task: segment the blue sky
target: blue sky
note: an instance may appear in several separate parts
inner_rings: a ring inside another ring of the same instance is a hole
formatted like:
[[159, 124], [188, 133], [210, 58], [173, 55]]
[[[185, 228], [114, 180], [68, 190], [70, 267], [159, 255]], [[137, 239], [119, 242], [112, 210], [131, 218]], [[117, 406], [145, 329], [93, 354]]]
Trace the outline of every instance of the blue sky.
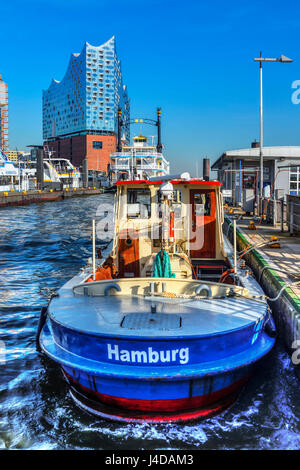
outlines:
[[[10, 148], [24, 149], [27, 144], [42, 143], [41, 116], [41, 103], [42, 89], [49, 86], [51, 78], [63, 79], [71, 52], [80, 52], [85, 41], [98, 46], [115, 34], [124, 78], [131, 100], [131, 116], [154, 118], [157, 105], [162, 107], [162, 135], [166, 156], [170, 159], [172, 171], [190, 170], [195, 175], [196, 161], [201, 165], [201, 157], [210, 157], [213, 162], [224, 150], [248, 147], [251, 141], [259, 138], [259, 69], [253, 60], [262, 49], [264, 56], [275, 57], [283, 54], [294, 59], [292, 64], [271, 63], [264, 66], [264, 107], [265, 128], [264, 145], [300, 145], [300, 105], [291, 103], [292, 81], [300, 79], [300, 2], [287, 0], [257, 1], [229, 1], [109, 0], [39, 0], [13, 1], [1, 3], [1, 31], [0, 72], [9, 86]], [[155, 135], [155, 128], [146, 126], [141, 130], [149, 135]], [[139, 127], [132, 127], [132, 135], [140, 131]]]

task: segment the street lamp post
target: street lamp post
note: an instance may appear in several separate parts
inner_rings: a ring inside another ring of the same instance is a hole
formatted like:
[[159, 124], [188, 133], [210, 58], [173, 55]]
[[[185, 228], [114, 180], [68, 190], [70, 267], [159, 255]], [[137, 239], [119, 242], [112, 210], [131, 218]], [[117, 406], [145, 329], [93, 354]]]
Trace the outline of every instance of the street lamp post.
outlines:
[[[254, 61], [260, 62], [260, 184], [259, 191], [257, 190], [257, 203], [258, 209], [260, 216], [262, 213], [262, 209], [263, 187], [263, 96], [262, 73], [262, 62], [276, 62], [289, 63], [294, 61], [283, 55], [280, 56], [280, 58], [262, 58], [262, 52], [260, 52], [260, 58], [254, 58]], [[258, 186], [258, 180], [257, 183]]]

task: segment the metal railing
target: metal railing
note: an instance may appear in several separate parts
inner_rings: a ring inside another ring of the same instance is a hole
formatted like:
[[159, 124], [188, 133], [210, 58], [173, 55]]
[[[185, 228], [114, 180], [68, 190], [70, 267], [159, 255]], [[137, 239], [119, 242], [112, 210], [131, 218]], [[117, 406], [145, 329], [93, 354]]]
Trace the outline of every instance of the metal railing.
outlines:
[[143, 156], [144, 157], [129, 157], [125, 163], [123, 158], [119, 158], [113, 157], [111, 158], [115, 158], [115, 162], [110, 164], [110, 170], [124, 170], [131, 169], [151, 171], [154, 170], [159, 170], [164, 172], [168, 172], [169, 167], [168, 163], [164, 158], [157, 161], [156, 159], [151, 159], [151, 162], [147, 161], [147, 157]]
[[287, 221], [289, 229], [290, 235], [299, 234], [300, 232], [300, 196], [288, 195], [287, 198]]
[[280, 223], [281, 225], [281, 231], [284, 231], [284, 225], [287, 221], [287, 204], [282, 197], [282, 199], [276, 199], [262, 198], [262, 211], [266, 218], [266, 221], [274, 226]]
[[126, 170], [131, 168], [130, 167], [129, 163], [118, 163], [120, 164], [111, 163], [110, 165], [110, 169], [113, 170], [117, 170], [117, 169], [121, 170], [126, 169]]
[[270, 199], [268, 204], [268, 198], [263, 198], [262, 202], [262, 206], [263, 212], [266, 217], [266, 221], [274, 226], [280, 224], [281, 228], [281, 232], [285, 232], [287, 224], [290, 235], [296, 235], [300, 234], [300, 196], [292, 195], [286, 195], [286, 201], [283, 199], [276, 200]]

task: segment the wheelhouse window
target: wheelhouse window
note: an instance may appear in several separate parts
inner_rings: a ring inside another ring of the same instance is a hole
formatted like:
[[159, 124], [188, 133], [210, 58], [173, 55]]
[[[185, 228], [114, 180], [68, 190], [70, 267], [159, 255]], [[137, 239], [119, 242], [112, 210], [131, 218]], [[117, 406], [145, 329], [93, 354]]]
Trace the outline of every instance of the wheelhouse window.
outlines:
[[139, 218], [146, 219], [151, 216], [151, 194], [149, 188], [136, 188], [132, 189], [128, 189], [127, 194], [127, 216], [131, 218]]
[[211, 214], [211, 199], [210, 194], [202, 193], [198, 193], [200, 194], [194, 194], [194, 210], [196, 215], [199, 216], [210, 216]]
[[[182, 194], [181, 190], [177, 190], [177, 189], [173, 191], [172, 198], [172, 204], [174, 205], [183, 203], [182, 202]], [[163, 199], [160, 189], [157, 189], [155, 196], [155, 200], [157, 204], [160, 203], [162, 203]]]
[[180, 190], [176, 190], [174, 191], [173, 192], [173, 201], [174, 203], [178, 203], [178, 204], [182, 202], [182, 194]]

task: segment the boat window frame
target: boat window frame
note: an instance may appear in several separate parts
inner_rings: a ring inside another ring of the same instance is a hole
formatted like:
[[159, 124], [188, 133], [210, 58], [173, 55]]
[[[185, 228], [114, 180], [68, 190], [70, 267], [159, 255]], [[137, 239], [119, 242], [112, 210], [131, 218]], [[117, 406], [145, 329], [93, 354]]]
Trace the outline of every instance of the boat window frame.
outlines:
[[[150, 188], [144, 187], [139, 187], [135, 188], [127, 188], [126, 203], [126, 210], [127, 218], [134, 219], [139, 219], [146, 220], [151, 218], [151, 193]], [[134, 191], [137, 195], [140, 191], [140, 193], [147, 193], [146, 195], [148, 199], [146, 203], [142, 201], [138, 200], [138, 198], [133, 202], [129, 202], [130, 198], [130, 195], [134, 193]], [[135, 204], [140, 204], [140, 209], [138, 215], [134, 216], [132, 214], [128, 216], [128, 206], [131, 205], [137, 205]], [[143, 217], [143, 213], [141, 209], [142, 205], [146, 210], [148, 215]]]

